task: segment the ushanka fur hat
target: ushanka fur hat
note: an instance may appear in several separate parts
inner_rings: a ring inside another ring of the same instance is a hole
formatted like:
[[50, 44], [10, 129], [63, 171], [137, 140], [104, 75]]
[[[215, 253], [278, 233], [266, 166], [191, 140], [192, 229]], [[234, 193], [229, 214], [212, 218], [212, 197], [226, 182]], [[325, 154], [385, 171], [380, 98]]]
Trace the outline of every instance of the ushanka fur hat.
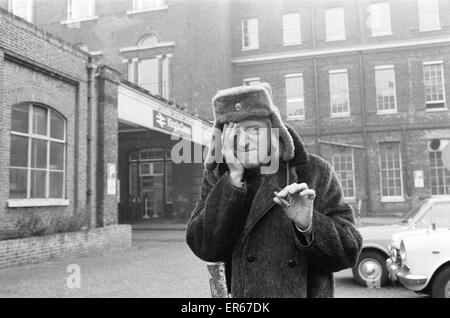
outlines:
[[[283, 161], [290, 161], [294, 156], [294, 145], [292, 137], [283, 123], [278, 109], [274, 104], [272, 100], [272, 93], [271, 86], [267, 83], [262, 83], [256, 86], [242, 86], [221, 90], [215, 95], [212, 101], [214, 109], [215, 128], [223, 129], [224, 124], [232, 122], [238, 122], [248, 119], [269, 118], [271, 122], [272, 128], [278, 128], [280, 140], [280, 156]], [[207, 158], [206, 165], [211, 164]]]

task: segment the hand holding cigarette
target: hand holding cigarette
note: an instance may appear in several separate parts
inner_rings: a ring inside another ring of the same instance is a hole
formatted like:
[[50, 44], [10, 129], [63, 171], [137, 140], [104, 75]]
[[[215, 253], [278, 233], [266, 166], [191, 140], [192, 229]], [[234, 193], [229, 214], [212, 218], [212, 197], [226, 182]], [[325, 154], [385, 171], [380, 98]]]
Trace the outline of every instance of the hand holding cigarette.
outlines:
[[289, 218], [302, 228], [308, 228], [311, 222], [312, 217], [313, 213], [313, 205], [316, 194], [313, 189], [309, 189], [308, 185], [304, 183], [300, 184], [295, 183], [288, 186], [278, 193], [278, 192], [273, 193], [275, 194], [274, 202], [283, 208], [283, 210]]

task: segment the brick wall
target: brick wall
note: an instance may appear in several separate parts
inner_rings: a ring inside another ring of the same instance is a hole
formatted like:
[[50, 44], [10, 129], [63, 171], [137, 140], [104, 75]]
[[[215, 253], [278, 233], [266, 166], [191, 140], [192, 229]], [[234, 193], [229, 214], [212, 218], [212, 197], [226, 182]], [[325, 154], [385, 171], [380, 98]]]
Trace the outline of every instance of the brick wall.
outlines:
[[57, 234], [41, 237], [36, 237], [16, 240], [0, 241], [0, 268], [2, 268], [65, 258], [74, 258], [94, 254], [124, 250], [131, 247], [131, 226], [125, 225], [117, 225], [94, 229], [87, 231], [61, 234]]
[[[102, 195], [97, 196], [97, 178], [103, 179], [104, 170], [97, 171], [98, 164], [102, 167], [107, 164], [97, 160], [97, 153], [101, 149], [104, 160], [113, 163], [117, 163], [117, 100], [109, 99], [118, 93], [104, 90], [102, 96], [107, 96], [109, 101], [116, 103], [108, 113], [104, 112], [105, 104], [98, 105], [98, 90], [104, 88], [93, 79], [97, 68], [89, 55], [79, 50], [72, 45], [46, 32], [39, 28], [16, 17], [0, 8], [0, 93], [0, 145], [2, 150], [0, 157], [0, 239], [14, 234], [19, 223], [26, 218], [37, 219], [51, 231], [53, 222], [60, 219], [75, 218], [83, 219], [88, 227], [117, 224], [117, 203], [114, 196], [103, 196], [103, 189], [99, 189]], [[39, 103], [60, 113], [66, 120], [65, 182], [68, 205], [27, 207], [15, 208], [9, 207], [9, 184], [11, 112], [12, 106], [22, 102]], [[97, 198], [106, 201], [106, 221], [97, 222]], [[97, 134], [97, 117], [101, 115], [103, 120], [106, 138], [99, 140]]]

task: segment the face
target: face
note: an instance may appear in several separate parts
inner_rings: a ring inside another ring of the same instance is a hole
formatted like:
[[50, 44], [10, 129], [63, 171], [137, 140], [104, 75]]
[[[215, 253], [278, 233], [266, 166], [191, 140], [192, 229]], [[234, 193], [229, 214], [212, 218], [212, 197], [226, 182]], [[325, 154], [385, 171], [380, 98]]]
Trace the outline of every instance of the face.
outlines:
[[[271, 135], [270, 130], [271, 125], [269, 119], [248, 119], [239, 122], [239, 128], [235, 152], [236, 157], [243, 163], [244, 167], [248, 169], [260, 167], [262, 163], [267, 163], [270, 156]], [[263, 143], [265, 143], [263, 148]]]

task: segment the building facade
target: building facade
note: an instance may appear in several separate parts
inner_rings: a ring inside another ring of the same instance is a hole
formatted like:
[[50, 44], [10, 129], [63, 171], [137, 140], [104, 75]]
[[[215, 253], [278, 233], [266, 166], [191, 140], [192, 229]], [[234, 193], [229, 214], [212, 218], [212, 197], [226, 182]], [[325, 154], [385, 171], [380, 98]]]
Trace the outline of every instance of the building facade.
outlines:
[[284, 120], [298, 130], [309, 150], [322, 156], [333, 164], [348, 201], [367, 215], [383, 215], [403, 213], [425, 197], [450, 195], [450, 172], [444, 168], [441, 156], [450, 139], [450, 114], [446, 98], [449, 94], [450, 2], [443, 0], [288, 0], [280, 1], [258, 0], [204, 1], [161, 0], [149, 1], [117, 0], [62, 1], [42, 0], [29, 1], [26, 6], [14, 5], [14, 0], [0, 2], [47, 30], [88, 51], [127, 76], [128, 80], [171, 103], [178, 104], [193, 114], [212, 121], [211, 98], [218, 89], [244, 84], [249, 86], [264, 80], [272, 85], [275, 104], [279, 107]]
[[0, 180], [0, 239], [74, 231], [85, 228], [100, 227], [117, 224], [117, 203], [114, 198], [107, 194], [101, 181], [97, 181], [96, 176], [103, 176], [105, 164], [117, 165], [116, 149], [118, 142], [105, 144], [104, 136], [117, 136], [117, 105], [111, 105], [109, 101], [114, 100], [108, 89], [109, 76], [107, 68], [97, 68], [90, 55], [0, 8], [0, 115]]

